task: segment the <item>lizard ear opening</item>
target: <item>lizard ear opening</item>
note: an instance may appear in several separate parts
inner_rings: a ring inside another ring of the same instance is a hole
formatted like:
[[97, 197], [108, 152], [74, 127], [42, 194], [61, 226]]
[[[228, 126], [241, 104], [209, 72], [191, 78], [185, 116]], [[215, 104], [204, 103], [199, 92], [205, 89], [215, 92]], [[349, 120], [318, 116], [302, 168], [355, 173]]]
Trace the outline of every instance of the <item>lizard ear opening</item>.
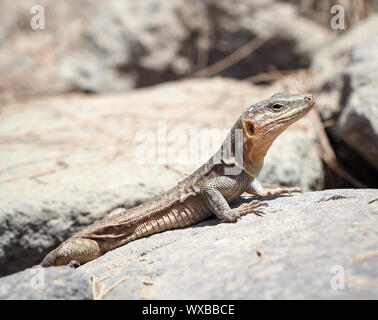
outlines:
[[248, 129], [250, 134], [254, 134], [254, 125], [252, 122], [248, 124]]
[[244, 128], [248, 136], [252, 136], [255, 132], [255, 128], [253, 122], [249, 121], [245, 121], [244, 124]]

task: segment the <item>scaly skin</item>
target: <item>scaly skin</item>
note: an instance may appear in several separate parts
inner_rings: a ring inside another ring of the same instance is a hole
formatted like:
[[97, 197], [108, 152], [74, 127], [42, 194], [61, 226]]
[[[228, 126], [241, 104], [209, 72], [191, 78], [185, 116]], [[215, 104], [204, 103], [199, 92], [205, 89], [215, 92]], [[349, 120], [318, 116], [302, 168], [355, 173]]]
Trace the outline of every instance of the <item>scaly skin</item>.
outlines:
[[[126, 244], [134, 240], [156, 233], [171, 229], [184, 227], [196, 223], [214, 215], [225, 222], [236, 222], [240, 216], [251, 213], [262, 214], [261, 208], [267, 204], [256, 200], [234, 209], [230, 208], [229, 203], [236, 199], [245, 191], [258, 196], [295, 192], [300, 190], [296, 188], [278, 188], [268, 191], [263, 189], [256, 178], [263, 166], [264, 157], [274, 140], [291, 124], [301, 118], [310, 111], [314, 104], [312, 96], [308, 94], [297, 95], [285, 94], [280, 93], [251, 106], [241, 115], [232, 128], [228, 137], [216, 154], [206, 163], [176, 186], [162, 195], [129, 210], [122, 208], [115, 209], [104, 218], [70, 237], [47, 255], [41, 263], [43, 267], [69, 264], [78, 266], [94, 259], [115, 248]], [[242, 153], [234, 149], [239, 145]], [[239, 132], [241, 139], [237, 140]]]

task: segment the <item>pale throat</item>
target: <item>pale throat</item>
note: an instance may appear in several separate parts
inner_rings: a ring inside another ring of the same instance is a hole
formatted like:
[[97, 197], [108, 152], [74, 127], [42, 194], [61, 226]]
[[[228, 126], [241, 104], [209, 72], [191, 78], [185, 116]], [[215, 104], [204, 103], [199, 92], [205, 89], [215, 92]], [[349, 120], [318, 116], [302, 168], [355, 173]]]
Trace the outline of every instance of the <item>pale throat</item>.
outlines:
[[252, 143], [248, 144], [246, 152], [247, 157], [253, 161], [255, 161], [262, 160], [266, 155], [271, 146], [277, 137], [279, 135], [274, 135], [266, 134], [262, 135], [258, 134], [257, 135], [253, 137]]
[[257, 177], [263, 167], [264, 159], [269, 149], [277, 137], [279, 135], [269, 135], [271, 134], [259, 135], [258, 134], [254, 136], [249, 138], [244, 144], [243, 153], [244, 169], [248, 175], [254, 178]]

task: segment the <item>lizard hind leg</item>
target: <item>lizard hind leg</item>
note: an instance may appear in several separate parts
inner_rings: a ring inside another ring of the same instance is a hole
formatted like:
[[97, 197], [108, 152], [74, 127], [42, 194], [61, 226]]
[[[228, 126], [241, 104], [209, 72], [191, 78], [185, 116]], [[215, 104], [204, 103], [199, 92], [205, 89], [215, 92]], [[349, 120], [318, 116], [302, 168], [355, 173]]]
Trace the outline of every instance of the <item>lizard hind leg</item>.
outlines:
[[95, 240], [88, 239], [82, 238], [71, 238], [65, 241], [54, 250], [49, 253], [42, 261], [41, 266], [45, 267], [52, 266], [58, 266], [65, 265], [69, 264], [70, 266], [77, 267], [85, 263], [95, 259], [102, 255], [99, 245]]
[[297, 187], [290, 187], [278, 186], [274, 187], [264, 188], [261, 184], [257, 179], [254, 179], [252, 183], [250, 184], [246, 190], [247, 193], [262, 197], [274, 195], [278, 195], [286, 193], [289, 194], [296, 192], [301, 192], [301, 189]]

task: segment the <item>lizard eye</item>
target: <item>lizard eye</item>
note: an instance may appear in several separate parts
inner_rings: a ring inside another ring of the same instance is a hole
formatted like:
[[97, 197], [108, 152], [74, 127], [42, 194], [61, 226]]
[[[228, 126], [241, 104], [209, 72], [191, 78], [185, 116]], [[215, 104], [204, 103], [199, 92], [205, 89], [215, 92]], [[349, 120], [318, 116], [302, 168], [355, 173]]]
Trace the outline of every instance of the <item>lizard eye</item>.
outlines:
[[279, 104], [273, 104], [268, 107], [273, 111], [276, 112], [280, 111], [283, 107], [283, 105]]

